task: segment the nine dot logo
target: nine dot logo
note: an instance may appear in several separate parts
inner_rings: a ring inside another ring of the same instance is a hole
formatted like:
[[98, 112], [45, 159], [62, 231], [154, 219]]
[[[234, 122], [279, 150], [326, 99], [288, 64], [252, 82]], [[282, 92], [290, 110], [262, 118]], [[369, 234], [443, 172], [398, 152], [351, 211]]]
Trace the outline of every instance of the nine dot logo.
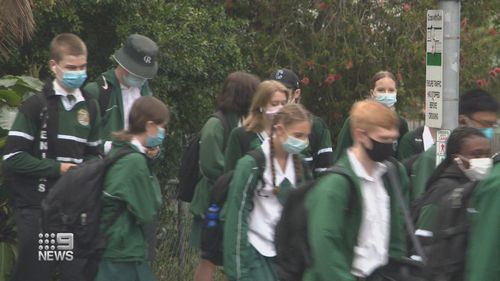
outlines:
[[38, 243], [38, 261], [73, 261], [73, 256], [74, 240], [73, 233], [39, 233], [38, 238], [39, 238]]

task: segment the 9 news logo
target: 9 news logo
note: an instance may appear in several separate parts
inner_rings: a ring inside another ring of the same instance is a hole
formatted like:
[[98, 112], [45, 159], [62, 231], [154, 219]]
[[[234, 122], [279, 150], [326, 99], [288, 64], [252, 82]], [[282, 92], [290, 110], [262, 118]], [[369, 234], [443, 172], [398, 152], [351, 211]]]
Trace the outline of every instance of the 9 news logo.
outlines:
[[72, 261], [74, 258], [73, 252], [74, 246], [74, 240], [73, 233], [39, 233], [38, 238], [39, 238], [38, 243], [39, 244], [38, 249], [38, 261]]

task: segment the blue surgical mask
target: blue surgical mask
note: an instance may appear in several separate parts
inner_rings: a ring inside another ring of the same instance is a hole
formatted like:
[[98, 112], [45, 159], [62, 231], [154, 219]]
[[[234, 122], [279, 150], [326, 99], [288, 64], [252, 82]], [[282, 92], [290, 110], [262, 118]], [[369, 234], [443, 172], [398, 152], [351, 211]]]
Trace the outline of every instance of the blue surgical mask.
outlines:
[[58, 66], [63, 72], [63, 76], [61, 82], [63, 86], [69, 89], [76, 89], [81, 87], [87, 78], [87, 75], [85, 70], [77, 71], [64, 70]]
[[165, 139], [165, 129], [162, 127], [158, 127], [158, 132], [156, 136], [147, 136], [146, 143], [145, 147], [156, 147], [162, 144], [164, 139]]
[[286, 141], [283, 145], [284, 150], [291, 154], [298, 154], [304, 150], [308, 146], [308, 142], [306, 141], [301, 140], [292, 136], [288, 136]]
[[480, 129], [483, 134], [484, 134], [487, 139], [491, 141], [493, 139], [494, 133], [494, 128], [490, 127], [486, 128], [482, 128]]
[[142, 87], [142, 86], [146, 81], [146, 79], [144, 78], [139, 77], [129, 73], [130, 74], [125, 75], [124, 77], [124, 81], [127, 86], [132, 87]]
[[388, 93], [381, 93], [375, 96], [375, 100], [391, 108], [395, 105], [397, 101], [397, 97], [395, 92], [390, 92]]

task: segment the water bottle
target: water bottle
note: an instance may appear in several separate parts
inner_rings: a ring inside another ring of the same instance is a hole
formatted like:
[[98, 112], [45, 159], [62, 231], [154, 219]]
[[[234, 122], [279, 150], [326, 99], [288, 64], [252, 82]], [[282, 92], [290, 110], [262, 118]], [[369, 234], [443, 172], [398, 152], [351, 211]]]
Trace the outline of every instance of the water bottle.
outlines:
[[211, 204], [208, 209], [208, 211], [206, 215], [207, 221], [207, 227], [209, 228], [213, 228], [217, 226], [219, 218], [219, 214], [220, 208], [217, 204]]

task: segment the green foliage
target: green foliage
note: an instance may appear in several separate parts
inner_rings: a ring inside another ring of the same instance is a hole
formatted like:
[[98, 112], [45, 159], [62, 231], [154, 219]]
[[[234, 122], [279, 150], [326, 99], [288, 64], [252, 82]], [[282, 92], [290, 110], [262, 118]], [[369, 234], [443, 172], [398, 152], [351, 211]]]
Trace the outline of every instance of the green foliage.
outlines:
[[[371, 86], [370, 79], [378, 70], [388, 70], [394, 73], [398, 80], [398, 109], [399, 113], [412, 119], [422, 117], [421, 112], [424, 106], [425, 72], [426, 10], [437, 9], [436, 1], [429, 0], [417, 1], [339, 1], [335, 0], [323, 1], [308, 1], [296, 0], [278, 1], [262, 0], [260, 1], [229, 1], [230, 14], [234, 17], [247, 19], [250, 23], [251, 35], [243, 46], [244, 52], [250, 54], [252, 63], [251, 68], [263, 77], [267, 77], [276, 67], [288, 67], [294, 69], [302, 79], [303, 99], [307, 107], [315, 113], [325, 118], [333, 133], [337, 133], [353, 101], [366, 97]], [[499, 26], [495, 7], [500, 5], [500, 0], [492, 1], [463, 1], [462, 18], [468, 19], [469, 25], [462, 25], [462, 29], [460, 83], [461, 91], [480, 86], [486, 87], [493, 93], [498, 94], [498, 78], [490, 72], [498, 65], [500, 37], [495, 33]]]

